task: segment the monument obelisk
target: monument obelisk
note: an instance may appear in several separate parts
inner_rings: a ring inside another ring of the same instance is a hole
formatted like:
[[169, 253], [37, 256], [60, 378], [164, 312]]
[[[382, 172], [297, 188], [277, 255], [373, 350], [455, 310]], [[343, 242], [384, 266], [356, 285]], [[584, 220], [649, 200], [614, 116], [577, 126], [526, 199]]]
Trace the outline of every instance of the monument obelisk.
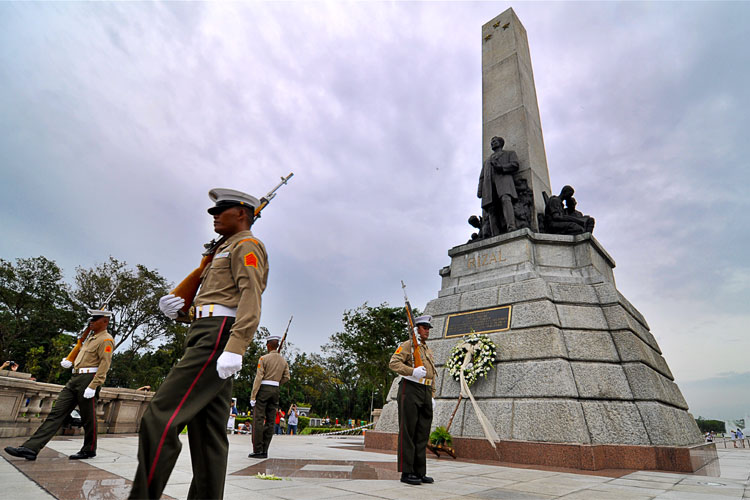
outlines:
[[[482, 150], [485, 154], [492, 136], [502, 136], [505, 140], [505, 149], [516, 151], [520, 162], [519, 176], [525, 178], [534, 195], [534, 204], [537, 212], [544, 212], [543, 190], [551, 194], [550, 182], [528, 42], [526, 31], [512, 9], [508, 9], [482, 27], [482, 99], [483, 121]], [[531, 229], [538, 230], [537, 221], [533, 217]]]
[[[433, 318], [429, 342], [438, 372], [433, 426], [445, 426], [455, 408], [460, 386], [445, 367], [451, 349], [471, 331], [486, 335], [499, 347], [495, 369], [470, 387], [479, 407], [490, 420], [500, 440], [495, 451], [486, 440], [472, 405], [461, 401], [450, 429], [457, 456], [520, 463], [588, 469], [654, 469], [690, 472], [718, 465], [714, 443], [705, 443], [644, 316], [616, 289], [613, 259], [590, 232], [574, 235], [541, 233], [533, 223], [530, 227], [478, 239], [449, 249], [450, 264], [440, 270], [441, 290], [424, 308]], [[520, 167], [517, 175], [524, 178], [533, 192], [535, 217], [545, 211], [544, 191], [551, 192], [525, 30], [510, 8], [482, 27], [483, 66], [483, 145], [496, 135], [505, 138], [509, 148], [517, 152]], [[398, 427], [396, 378], [374, 431], [366, 433], [366, 447], [395, 449]]]

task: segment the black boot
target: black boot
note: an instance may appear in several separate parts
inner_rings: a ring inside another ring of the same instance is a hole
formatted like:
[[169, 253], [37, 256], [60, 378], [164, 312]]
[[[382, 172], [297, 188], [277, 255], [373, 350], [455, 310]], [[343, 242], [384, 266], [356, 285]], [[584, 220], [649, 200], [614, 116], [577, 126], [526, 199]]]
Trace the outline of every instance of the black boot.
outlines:
[[9, 446], [4, 449], [6, 453], [16, 457], [24, 458], [28, 460], [36, 460], [37, 452], [30, 449], [22, 446], [13, 448]]

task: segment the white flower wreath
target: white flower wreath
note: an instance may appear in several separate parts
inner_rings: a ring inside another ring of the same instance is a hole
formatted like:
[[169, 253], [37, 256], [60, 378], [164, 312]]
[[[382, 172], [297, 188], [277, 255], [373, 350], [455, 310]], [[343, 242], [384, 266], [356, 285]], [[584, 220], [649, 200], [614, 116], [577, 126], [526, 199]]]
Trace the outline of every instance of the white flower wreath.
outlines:
[[475, 346], [471, 362], [464, 370], [464, 376], [469, 387], [480, 377], [486, 377], [487, 373], [493, 368], [497, 353], [497, 345], [485, 335], [471, 333], [469, 336], [461, 340], [451, 351], [450, 356], [446, 364], [450, 374], [456, 381], [460, 381], [460, 372], [468, 349], [466, 348], [465, 343], [471, 344]]

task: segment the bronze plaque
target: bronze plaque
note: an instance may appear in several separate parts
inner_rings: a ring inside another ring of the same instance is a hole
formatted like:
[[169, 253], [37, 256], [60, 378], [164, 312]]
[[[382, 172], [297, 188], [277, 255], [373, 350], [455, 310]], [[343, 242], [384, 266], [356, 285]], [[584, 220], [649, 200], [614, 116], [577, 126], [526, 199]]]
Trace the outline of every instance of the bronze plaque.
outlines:
[[473, 311], [449, 315], [446, 322], [444, 337], [455, 337], [468, 335], [473, 332], [479, 334], [483, 334], [510, 330], [511, 306], [503, 306], [494, 308]]

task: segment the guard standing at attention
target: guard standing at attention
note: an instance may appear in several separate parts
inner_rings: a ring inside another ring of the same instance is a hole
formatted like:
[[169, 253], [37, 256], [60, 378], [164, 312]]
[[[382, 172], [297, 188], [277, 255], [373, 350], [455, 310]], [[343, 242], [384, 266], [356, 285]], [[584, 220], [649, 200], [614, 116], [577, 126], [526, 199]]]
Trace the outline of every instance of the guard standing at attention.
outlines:
[[11, 455], [29, 460], [35, 460], [39, 452], [59, 430], [65, 419], [76, 406], [78, 405], [85, 434], [83, 446], [79, 452], [70, 456], [69, 459], [88, 459], [96, 456], [97, 441], [96, 406], [101, 387], [104, 382], [111, 363], [112, 353], [114, 349], [114, 340], [107, 330], [111, 315], [110, 311], [89, 309], [88, 313], [92, 316], [87, 329], [90, 332], [73, 362], [63, 358], [61, 365], [65, 368], [73, 368], [73, 375], [59, 394], [49, 415], [33, 435], [19, 447], [6, 447], [5, 451]]
[[[187, 426], [193, 473], [187, 498], [218, 499], [223, 497], [227, 463], [228, 443], [226, 425], [232, 394], [232, 375], [241, 369], [243, 356], [259, 324], [261, 312], [261, 295], [267, 285], [268, 261], [264, 245], [249, 232], [261, 200], [244, 193], [228, 189], [212, 189], [208, 195], [215, 205], [207, 210], [213, 217], [214, 231], [222, 236], [210, 262], [200, 274], [200, 289], [194, 301], [194, 319], [187, 334], [185, 353], [161, 385], [143, 416], [139, 433], [138, 466], [129, 498], [160, 498], [181, 450], [180, 433]], [[184, 316], [185, 298], [171, 294], [161, 298], [159, 305], [164, 314], [173, 319]]]
[[402, 343], [391, 357], [389, 365], [390, 369], [402, 376], [397, 396], [399, 428], [398, 449], [398, 471], [402, 473], [401, 482], [414, 485], [434, 482], [433, 478], [426, 476], [426, 450], [433, 416], [436, 373], [433, 354], [427, 345], [432, 317], [427, 314], [415, 319], [419, 343], [417, 347], [424, 366], [414, 368], [414, 347], [411, 339]]
[[288, 364], [278, 351], [280, 337], [272, 336], [267, 339], [266, 345], [268, 353], [262, 356], [259, 360], [252, 390], [250, 403], [253, 408], [253, 452], [247, 456], [253, 458], [267, 458], [268, 451], [274, 430], [274, 418], [279, 406], [279, 386], [290, 380], [290, 374]]

